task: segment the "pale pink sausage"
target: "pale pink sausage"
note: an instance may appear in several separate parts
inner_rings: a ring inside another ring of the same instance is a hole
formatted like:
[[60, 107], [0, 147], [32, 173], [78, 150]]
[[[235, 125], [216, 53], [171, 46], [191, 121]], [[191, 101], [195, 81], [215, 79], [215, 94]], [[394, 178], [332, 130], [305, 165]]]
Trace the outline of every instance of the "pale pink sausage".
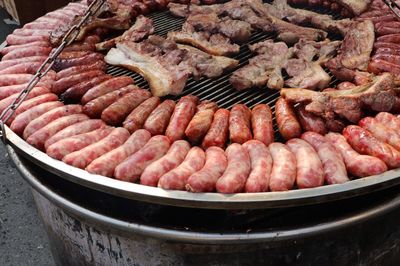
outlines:
[[179, 166], [163, 175], [158, 182], [158, 186], [164, 189], [173, 190], [184, 190], [188, 178], [194, 173], [200, 170], [204, 166], [205, 160], [205, 153], [201, 148], [197, 147], [193, 147], [187, 154], [183, 162]]
[[129, 182], [133, 182], [137, 180], [143, 172], [148, 165], [162, 157], [168, 150], [170, 146], [170, 142], [169, 138], [165, 136], [158, 135], [153, 137], [147, 142], [145, 146], [135, 153], [129, 157], [115, 168], [115, 172], [114, 175], [116, 179]]
[[187, 141], [183, 140], [178, 140], [173, 143], [166, 154], [162, 157], [156, 161], [147, 166], [140, 178], [140, 183], [144, 185], [152, 186], [156, 187], [158, 183], [161, 176], [175, 168], [182, 163], [190, 149], [190, 145]]
[[[71, 125], [81, 121], [89, 119], [86, 115], [80, 114], [73, 114], [75, 115], [71, 115], [63, 117], [62, 117], [52, 122], [51, 122], [34, 133], [27, 138], [26, 141], [37, 149], [44, 150], [44, 144], [46, 140], [55, 134], [59, 131]], [[39, 118], [36, 119], [40, 119], [40, 116]]]
[[338, 184], [347, 182], [349, 179], [347, 173], [345, 164], [341, 155], [335, 148], [332, 144], [327, 141], [323, 136], [317, 133], [313, 132], [307, 132], [302, 134], [301, 138], [309, 143], [316, 150], [323, 165], [325, 182], [328, 184]]
[[33, 76], [34, 75], [28, 74], [2, 74], [4, 75], [0, 75], [0, 86], [5, 86], [22, 84], [27, 83], [30, 81]]
[[242, 192], [245, 186], [246, 182], [251, 170], [251, 163], [249, 154], [245, 148], [239, 144], [236, 143], [229, 145], [225, 152], [227, 157], [228, 163], [227, 167], [223, 174], [218, 180], [216, 184], [216, 190], [221, 193], [235, 193]]
[[384, 112], [380, 112], [380, 113], [375, 116], [377, 117], [375, 117], [377, 121], [394, 130], [398, 132], [400, 132], [400, 119], [394, 115], [390, 113]]
[[122, 128], [115, 128], [107, 137], [80, 150], [66, 155], [63, 159], [64, 162], [75, 167], [83, 169], [87, 166], [94, 160], [104, 154], [110, 151], [119, 147], [129, 138], [130, 134], [126, 129]]
[[251, 171], [247, 179], [245, 187], [245, 192], [264, 192], [268, 190], [269, 185], [269, 181], [272, 167], [272, 158], [268, 149], [263, 142], [256, 140], [250, 140], [243, 144], [243, 146], [249, 154], [251, 163]]
[[221, 177], [224, 172], [226, 168], [228, 163], [224, 150], [218, 147], [214, 146], [207, 149], [205, 153], [206, 159], [205, 163], [203, 168], [193, 174], [188, 178], [186, 186], [186, 190], [193, 192], [211, 192], [215, 191], [216, 181]]
[[109, 177], [113, 177], [115, 168], [128, 157], [135, 153], [139, 150], [148, 142], [152, 135], [146, 130], [141, 129], [134, 132], [124, 144], [117, 148], [101, 156], [93, 161], [84, 169], [90, 173], [101, 175]]
[[67, 127], [62, 130], [58, 132], [50, 138], [45, 142], [45, 149], [47, 150], [48, 147], [53, 144], [63, 139], [89, 132], [93, 131], [97, 129], [102, 128], [106, 126], [104, 122], [102, 120], [96, 119], [92, 119], [88, 120], [85, 120]]
[[360, 126], [371, 133], [375, 138], [392, 146], [398, 150], [400, 150], [400, 136], [398, 132], [380, 122], [375, 118], [370, 117], [366, 117], [359, 121], [359, 126]]
[[113, 130], [112, 126], [111, 127], [103, 128], [99, 129], [73, 136], [68, 137], [60, 140], [47, 147], [46, 152], [50, 157], [60, 160], [70, 153], [80, 150], [90, 145], [99, 141], [109, 135]]
[[346, 167], [347, 171], [352, 175], [358, 177], [363, 177], [380, 174], [387, 171], [387, 167], [385, 163], [381, 160], [375, 157], [367, 155], [361, 155], [354, 150], [347, 142], [344, 136], [340, 134], [336, 133], [328, 133], [325, 137], [341, 154], [344, 160]]
[[292, 189], [294, 185], [296, 178], [296, 157], [285, 144], [275, 142], [269, 145], [269, 149], [273, 162], [273, 167], [272, 165], [269, 187], [271, 191], [286, 191]]
[[52, 47], [31, 46], [29, 47], [25, 47], [13, 50], [8, 53], [4, 56], [3, 55], [2, 61], [14, 60], [15, 59], [28, 57], [35, 56], [47, 56], [51, 53]]
[[[17, 85], [13, 85], [0, 87], [0, 101], [12, 95], [19, 95], [23, 89], [24, 90], [27, 86], [27, 84], [21, 84]], [[41, 86], [37, 85], [39, 86], [34, 87], [28, 96], [37, 88], [43, 87], [48, 91], [46, 92], [50, 92], [50, 89], [46, 86]]]
[[[12, 104], [19, 95], [21, 93], [16, 93], [0, 101], [0, 113], [2, 112]], [[25, 101], [36, 97], [49, 92], [49, 89], [45, 87], [36, 87], [32, 89], [32, 90], [28, 95]]]
[[65, 105], [67, 106], [62, 106], [51, 110], [47, 112], [33, 120], [28, 124], [24, 130], [23, 134], [23, 138], [26, 139], [31, 135], [38, 130], [39, 130], [51, 122], [61, 117], [67, 116], [69, 115], [82, 113], [82, 106], [78, 105]]
[[38, 105], [18, 115], [10, 125], [10, 129], [14, 131], [17, 134], [21, 136], [22, 135], [25, 128], [30, 122], [43, 114], [55, 108], [63, 106], [62, 102], [57, 101], [53, 101], [55, 102], [46, 102]]
[[286, 144], [293, 153], [295, 154], [297, 163], [296, 166], [297, 172], [296, 181], [298, 188], [311, 188], [315, 187], [322, 186], [324, 182], [324, 175], [322, 163], [318, 155], [311, 145], [305, 141], [297, 138], [289, 140]]

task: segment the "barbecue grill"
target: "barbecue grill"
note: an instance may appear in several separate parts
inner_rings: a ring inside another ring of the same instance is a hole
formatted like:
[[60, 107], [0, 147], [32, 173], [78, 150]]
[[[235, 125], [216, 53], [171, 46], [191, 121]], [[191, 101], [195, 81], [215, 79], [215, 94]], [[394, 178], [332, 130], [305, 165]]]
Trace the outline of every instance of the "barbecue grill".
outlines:
[[[400, 260], [397, 254], [400, 248], [399, 243], [400, 225], [397, 221], [400, 215], [400, 195], [397, 191], [400, 186], [400, 169], [388, 171], [381, 175], [354, 180], [344, 184], [284, 192], [244, 193], [225, 195], [217, 193], [192, 193], [181, 191], [169, 191], [121, 181], [91, 174], [53, 159], [32, 147], [6, 127], [9, 154], [23, 176], [32, 185], [35, 200], [48, 232], [54, 253], [61, 264], [87, 265], [96, 263], [104, 265], [174, 265], [189, 264], [194, 265], [223, 264], [227, 265], [286, 264], [295, 265], [299, 264], [390, 265]], [[279, 96], [279, 91], [260, 89], [237, 91], [230, 86], [228, 73], [218, 78], [212, 79], [203, 78], [199, 80], [189, 79], [181, 96], [168, 98], [176, 100], [185, 95], [192, 94], [203, 100], [213, 100], [222, 108], [231, 108], [234, 104], [243, 103], [250, 107], [263, 102], [272, 107]], [[168, 31], [179, 30], [184, 20], [174, 17], [165, 11], [151, 14], [158, 35], [165, 35]], [[238, 68], [243, 66], [252, 55], [246, 46], [275, 36], [256, 31], [247, 43], [242, 45], [239, 54], [234, 57], [240, 61]], [[133, 77], [139, 87], [148, 88], [147, 82], [139, 75], [121, 67], [109, 66], [107, 72], [114, 76], [127, 75]], [[338, 81], [332, 80], [332, 86]], [[326, 252], [330, 255], [322, 257]]]

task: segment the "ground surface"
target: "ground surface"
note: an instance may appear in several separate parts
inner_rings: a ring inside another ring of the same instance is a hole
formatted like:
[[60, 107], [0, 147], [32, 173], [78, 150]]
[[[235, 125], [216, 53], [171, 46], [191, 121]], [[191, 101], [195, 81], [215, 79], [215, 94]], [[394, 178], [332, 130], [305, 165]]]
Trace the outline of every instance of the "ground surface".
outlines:
[[[29, 187], [19, 174], [8, 157], [2, 143], [0, 141], [0, 265], [4, 266], [15, 265], [33, 265], [37, 266], [48, 265], [55, 265], [51, 255], [47, 237], [37, 212]], [[6, 12], [0, 8], [0, 44], [4, 41], [6, 37], [17, 26], [7, 24], [3, 21], [9, 17]]]

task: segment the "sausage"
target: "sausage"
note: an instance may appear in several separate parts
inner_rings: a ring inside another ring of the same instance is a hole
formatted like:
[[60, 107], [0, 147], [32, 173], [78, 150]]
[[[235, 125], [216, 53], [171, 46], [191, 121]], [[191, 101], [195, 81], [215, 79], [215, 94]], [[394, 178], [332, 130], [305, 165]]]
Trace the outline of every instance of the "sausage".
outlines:
[[153, 110], [160, 104], [160, 98], [158, 97], [152, 97], [144, 101], [131, 112], [127, 117], [123, 123], [123, 127], [127, 129], [130, 133], [132, 133], [141, 128], [142, 128], [145, 121]]
[[379, 74], [383, 72], [389, 72], [395, 75], [400, 75], [400, 65], [397, 65], [383, 60], [373, 59], [372, 59], [369, 64], [368, 67], [368, 71], [373, 73], [375, 74]]
[[238, 104], [233, 107], [230, 113], [229, 120], [229, 129], [230, 139], [232, 143], [237, 143], [242, 144], [247, 141], [252, 139], [251, 128], [251, 113], [250, 109], [246, 106], [242, 104]]
[[226, 149], [225, 153], [227, 157], [228, 163], [226, 169], [223, 174], [218, 180], [216, 184], [216, 188], [217, 192], [224, 193], [235, 193], [242, 192], [245, 186], [246, 182], [251, 170], [251, 163], [249, 154], [246, 149], [241, 145], [237, 143], [233, 143]]
[[207, 149], [205, 153], [205, 163], [203, 167], [198, 171], [194, 173], [187, 179], [187, 183], [185, 187], [187, 191], [194, 192], [210, 192], [215, 191], [216, 181], [221, 177], [224, 172], [226, 168], [228, 163], [224, 150], [218, 147], [213, 146]]
[[135, 153], [129, 157], [115, 168], [114, 175], [116, 179], [129, 182], [134, 182], [140, 177], [144, 170], [148, 165], [162, 157], [168, 150], [170, 146], [170, 142], [169, 138], [165, 136], [158, 135], [153, 137], [147, 142], [145, 146]]
[[64, 92], [69, 88], [74, 85], [79, 84], [77, 83], [83, 82], [96, 77], [99, 76], [104, 75], [104, 72], [101, 70], [92, 70], [80, 73], [57, 80], [54, 84], [51, 91], [58, 95]]
[[33, 120], [28, 124], [24, 130], [23, 134], [23, 138], [26, 139], [30, 136], [35, 132], [46, 126], [46, 125], [59, 118], [70, 115], [82, 113], [82, 107], [79, 105], [65, 105], [67, 106], [62, 106], [51, 110], [47, 112]]
[[62, 25], [61, 23], [51, 23], [39, 22], [35, 21], [35, 22], [28, 23], [23, 26], [23, 29], [37, 29], [50, 30], [54, 30], [58, 27]]
[[336, 89], [339, 90], [346, 90], [354, 88], [356, 85], [353, 83], [349, 82], [345, 81], [347, 82], [342, 82], [337, 85]]
[[179, 166], [183, 161], [191, 148], [190, 144], [184, 140], [178, 140], [173, 143], [166, 154], [146, 167], [142, 174], [140, 178], [140, 183], [144, 185], [156, 187], [160, 179], [163, 175]]
[[55, 79], [59, 80], [72, 75], [75, 74], [85, 72], [91, 70], [102, 70], [103, 72], [106, 71], [106, 63], [103, 61], [97, 61], [93, 63], [85, 65], [71, 67], [63, 70], [57, 73], [57, 78]]
[[296, 157], [296, 167], [297, 171], [296, 180], [297, 186], [300, 188], [311, 188], [315, 187], [322, 186], [324, 182], [324, 175], [322, 163], [317, 153], [312, 146], [302, 139], [296, 138], [289, 140], [286, 144]]
[[[64, 59], [62, 60], [68, 59], [79, 58], [85, 56], [86, 56], [92, 53], [93, 52], [87, 51], [64, 51], [59, 54], [58, 59]], [[77, 67], [81, 67], [79, 66], [74, 66]], [[103, 60], [98, 60], [101, 61]]]
[[363, 177], [380, 174], [387, 171], [387, 167], [385, 163], [381, 160], [375, 157], [367, 155], [361, 155], [358, 153], [347, 143], [346, 138], [338, 133], [328, 133], [325, 137], [341, 154], [344, 160], [346, 167], [347, 171], [352, 175], [358, 177]]
[[299, 106], [297, 109], [297, 116], [303, 130], [306, 131], [310, 131], [318, 133], [324, 135], [328, 132], [326, 128], [324, 119], [306, 111], [304, 106]]
[[374, 44], [374, 48], [379, 50], [380, 49], [392, 49], [399, 50], [400, 48], [400, 44], [396, 43], [384, 42], [375, 42]]
[[[4, 69], [23, 63], [32, 62], [38, 62], [42, 63], [46, 60], [47, 56], [33, 56], [31, 57], [21, 58], [13, 60], [3, 61], [0, 62], [0, 70], [4, 70]], [[3, 84], [2, 86], [4, 86]]]
[[103, 128], [106, 126], [104, 122], [98, 119], [91, 119], [89, 120], [85, 120], [72, 125], [65, 128], [61, 130], [54, 135], [46, 141], [44, 146], [47, 151], [48, 147], [57, 142], [61, 140], [66, 139], [70, 137], [93, 131], [98, 129]]
[[12, 121], [16, 118], [15, 117], [32, 108], [40, 104], [48, 102], [58, 101], [58, 99], [57, 95], [51, 93], [47, 93], [45, 94], [39, 95], [28, 100], [26, 100], [17, 108], [12, 116], [8, 119], [7, 124], [8, 125], [10, 125]]
[[380, 60], [385, 61], [398, 66], [400, 65], [400, 55], [388, 54], [377, 54], [372, 57], [372, 60]]
[[376, 39], [376, 42], [380, 42], [393, 43], [400, 43], [400, 34], [388, 34], [390, 35], [381, 36]]
[[263, 142], [267, 146], [274, 141], [274, 134], [272, 113], [270, 107], [265, 104], [260, 104], [255, 106], [252, 110], [251, 120], [253, 135], [253, 139]]
[[133, 92], [126, 94], [121, 98], [114, 103], [109, 106], [102, 112], [101, 116], [102, 120], [111, 125], [120, 125], [133, 109], [134, 109], [147, 99], [151, 97], [151, 93], [149, 91], [142, 89], [138, 89]]
[[87, 166], [94, 160], [104, 154], [110, 151], [119, 147], [128, 139], [130, 135], [128, 131], [123, 128], [115, 128], [111, 133], [101, 140], [86, 147], [80, 150], [71, 153], [65, 156], [62, 160], [66, 163], [72, 166], [83, 169]]
[[203, 149], [208, 149], [209, 147], [216, 146], [222, 148], [224, 148], [228, 138], [229, 122], [230, 113], [228, 110], [224, 109], [220, 109], [215, 112], [211, 126], [203, 140], [202, 145]]
[[58, 72], [64, 69], [69, 68], [75, 66], [91, 64], [100, 60], [103, 61], [105, 57], [101, 54], [97, 53], [92, 53], [90, 54], [82, 57], [69, 59], [56, 59], [54, 65], [53, 64], [53, 69]]
[[101, 175], [109, 177], [113, 177], [115, 168], [128, 157], [135, 153], [139, 150], [148, 142], [152, 135], [147, 131], [142, 129], [134, 132], [124, 144], [117, 148], [105, 154], [94, 160], [84, 169], [90, 173]]
[[81, 101], [83, 105], [96, 98], [108, 93], [119, 89], [125, 87], [134, 83], [133, 79], [130, 77], [126, 76], [123, 76], [119, 77], [115, 77], [103, 82], [96, 86], [88, 90], [83, 96]]
[[293, 138], [297, 138], [301, 136], [302, 131], [301, 127], [297, 119], [294, 111], [292, 106], [284, 98], [280, 98], [275, 105], [275, 112], [278, 129], [284, 139], [288, 140]]
[[33, 56], [48, 56], [50, 53], [52, 49], [51, 47], [31, 46], [28, 48], [24, 48], [16, 49], [8, 53], [4, 56], [3, 55], [2, 61], [12, 60], [15, 59], [28, 57]]
[[387, 55], [400, 55], [400, 48], [378, 48], [375, 52], [376, 55], [382, 54]]
[[161, 176], [158, 183], [158, 187], [169, 190], [184, 190], [188, 178], [193, 174], [198, 171], [204, 166], [205, 160], [205, 153], [201, 148], [197, 147], [192, 147], [188, 152], [182, 163], [177, 167], [172, 170]]
[[44, 41], [48, 42], [49, 38], [48, 36], [20, 36], [12, 34], [11, 34], [7, 36], [6, 40], [8, 45], [18, 45], [36, 42], [40, 41]]
[[269, 184], [270, 191], [286, 191], [292, 189], [294, 185], [296, 178], [296, 157], [285, 144], [275, 142], [268, 146], [273, 162]]
[[303, 133], [301, 138], [306, 141], [316, 150], [321, 161], [323, 165], [324, 175], [324, 179], [327, 184], [340, 184], [349, 181], [348, 175], [347, 174], [346, 167], [341, 154], [337, 151], [333, 145], [324, 138], [324, 136], [314, 132], [307, 132]]
[[156, 135], [160, 135], [164, 134], [169, 122], [175, 107], [175, 102], [171, 100], [165, 100], [153, 110], [145, 122], [143, 128], [149, 131], [153, 136]]
[[395, 132], [400, 132], [400, 119], [394, 115], [390, 113], [386, 112], [380, 112], [375, 117], [377, 121], [383, 124], [387, 127], [391, 129], [397, 131]]
[[74, 43], [70, 45], [66, 47], [65, 47], [63, 51], [67, 52], [82, 51], [92, 51], [92, 52], [96, 50], [96, 48], [95, 44], [91, 43]]
[[37, 41], [39, 42], [34, 42], [26, 44], [17, 45], [13, 45], [5, 47], [1, 50], [1, 54], [5, 55], [14, 50], [20, 49], [23, 48], [29, 48], [34, 46], [35, 47], [50, 47], [49, 43], [44, 41]]
[[269, 182], [272, 166], [272, 158], [269, 151], [267, 147], [264, 143], [257, 140], [250, 140], [243, 144], [243, 146], [249, 154], [251, 163], [251, 171], [245, 185], [245, 192], [266, 192], [269, 186]]
[[395, 149], [400, 150], [400, 135], [394, 130], [388, 127], [381, 123], [376, 119], [371, 117], [366, 117], [359, 121], [359, 126], [368, 131], [377, 139], [394, 147]]
[[[71, 125], [88, 119], [87, 115], [79, 114], [74, 114], [68, 116], [62, 117], [53, 121], [49, 123], [45, 126], [35, 132], [26, 139], [26, 142], [30, 144], [34, 147], [40, 150], [44, 150], [44, 142], [59, 131]], [[33, 120], [40, 119], [40, 117]]]
[[344, 128], [343, 135], [351, 146], [358, 152], [363, 154], [367, 154], [378, 158], [385, 162], [386, 165], [390, 168], [396, 168], [400, 166], [400, 152], [398, 151], [390, 145], [381, 141], [374, 137], [371, 133], [360, 127], [355, 125], [351, 125]]
[[29, 123], [30, 122], [36, 118], [49, 111], [58, 107], [63, 106], [62, 102], [57, 101], [53, 101], [55, 102], [46, 102], [38, 105], [18, 115], [10, 125], [10, 129], [17, 134], [21, 136], [22, 136], [23, 132], [25, 128]]
[[60, 99], [61, 99], [66, 102], [76, 102], [80, 101], [82, 97], [87, 91], [96, 86], [112, 78], [112, 76], [108, 75], [101, 75], [103, 76], [96, 77], [86, 81], [81, 82], [69, 88], [63, 93], [60, 95]]
[[21, 36], [49, 36], [51, 32], [51, 30], [39, 29], [27, 29], [21, 28], [19, 29], [15, 29], [13, 32], [14, 35]]
[[170, 138], [171, 141], [175, 141], [183, 138], [187, 127], [189, 123], [193, 117], [195, 113], [196, 107], [198, 100], [197, 96], [190, 95], [182, 97], [176, 105], [165, 133], [166, 136]]
[[[46, 148], [46, 153], [51, 157], [58, 160], [62, 160], [67, 155], [80, 150], [86, 147], [103, 139], [111, 133], [114, 129], [111, 127], [104, 128], [96, 129], [89, 132], [83, 133], [65, 138], [53, 143]], [[85, 121], [90, 121], [89, 119]]]
[[2, 74], [4, 75], [0, 75], [0, 86], [5, 86], [21, 84], [27, 83], [32, 79], [33, 75], [29, 74]]
[[185, 135], [192, 144], [196, 144], [200, 143], [206, 134], [210, 127], [212, 122], [215, 111], [219, 108], [215, 102], [204, 101], [198, 105], [196, 109], [196, 113], [195, 114], [189, 123], [185, 131]]
[[26, 63], [22, 63], [8, 67], [2, 70], [0, 70], [0, 75], [7, 74], [36, 74], [37, 71], [42, 64], [41, 62], [24, 62]]
[[139, 88], [135, 85], [129, 85], [118, 90], [108, 93], [97, 98], [87, 103], [83, 108], [83, 112], [92, 118], [96, 118], [100, 117], [102, 112], [109, 106], [125, 95], [129, 93], [131, 93], [138, 89]]

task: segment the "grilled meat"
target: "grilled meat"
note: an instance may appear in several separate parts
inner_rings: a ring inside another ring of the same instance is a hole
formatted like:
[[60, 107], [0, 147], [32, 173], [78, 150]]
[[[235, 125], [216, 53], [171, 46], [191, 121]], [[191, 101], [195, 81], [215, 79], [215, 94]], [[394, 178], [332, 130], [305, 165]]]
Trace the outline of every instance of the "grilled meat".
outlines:
[[[301, 4], [305, 5], [314, 6], [323, 6], [330, 9], [335, 12], [342, 15], [344, 17], [350, 17], [357, 16], [366, 11], [370, 4], [372, 0], [301, 0]], [[297, 0], [289, 0], [288, 2], [291, 4], [296, 4], [300, 2]]]

